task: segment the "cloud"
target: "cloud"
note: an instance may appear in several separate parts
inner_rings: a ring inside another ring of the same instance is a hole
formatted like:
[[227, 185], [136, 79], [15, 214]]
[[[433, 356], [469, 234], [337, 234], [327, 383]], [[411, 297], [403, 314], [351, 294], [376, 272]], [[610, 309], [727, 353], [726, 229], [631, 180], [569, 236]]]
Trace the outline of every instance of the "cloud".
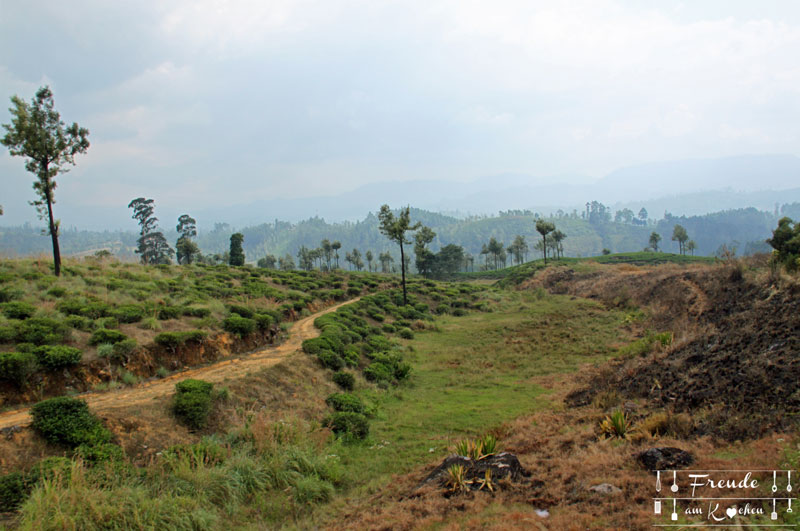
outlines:
[[[0, 86], [5, 94], [31, 95], [42, 82], [52, 83], [63, 117], [90, 127], [92, 147], [74, 171], [77, 193], [94, 201], [142, 189], [166, 202], [235, 203], [245, 195], [299, 197], [339, 191], [377, 180], [435, 178], [465, 180], [506, 171], [536, 175], [579, 173], [599, 176], [619, 166], [655, 160], [761, 152], [797, 152], [800, 111], [800, 10], [787, 3], [651, 3], [605, 0], [567, 2], [442, 0], [412, 1], [213, 0], [119, 3], [79, 0], [68, 4], [36, 1], [4, 4], [0, 28]], [[47, 22], [41, 30], [24, 22], [36, 16]]]

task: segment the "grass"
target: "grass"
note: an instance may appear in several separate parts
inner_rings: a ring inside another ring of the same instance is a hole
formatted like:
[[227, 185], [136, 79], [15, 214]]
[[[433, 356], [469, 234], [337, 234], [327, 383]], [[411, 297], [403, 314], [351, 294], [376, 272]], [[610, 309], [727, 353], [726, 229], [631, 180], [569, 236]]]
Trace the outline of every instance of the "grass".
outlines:
[[500, 429], [503, 423], [552, 405], [548, 397], [549, 391], [537, 382], [542, 376], [575, 371], [581, 364], [600, 362], [614, 355], [613, 343], [619, 340], [619, 332], [624, 316], [621, 312], [604, 310], [594, 302], [557, 296], [538, 298], [535, 294], [524, 292], [502, 292], [499, 309], [491, 313], [472, 313], [462, 317], [445, 317], [437, 320], [439, 331], [420, 332], [407, 344], [415, 349], [408, 356], [414, 368], [408, 384], [384, 394], [363, 388], [357, 392], [366, 403], [379, 402], [378, 414], [371, 424], [371, 441], [361, 445], [341, 445], [330, 451], [340, 457], [349, 475], [348, 483], [356, 486], [344, 499], [356, 498], [387, 483], [391, 475], [405, 473], [431, 460], [444, 457], [458, 440]]

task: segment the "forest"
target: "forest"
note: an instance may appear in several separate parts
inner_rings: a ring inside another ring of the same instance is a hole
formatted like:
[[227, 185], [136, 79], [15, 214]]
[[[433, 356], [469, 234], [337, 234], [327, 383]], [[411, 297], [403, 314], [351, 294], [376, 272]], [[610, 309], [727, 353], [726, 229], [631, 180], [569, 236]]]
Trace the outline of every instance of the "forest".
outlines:
[[[695, 245], [692, 255], [713, 256], [719, 253], [723, 245], [743, 256], [771, 250], [765, 242], [780, 217], [800, 218], [800, 203], [784, 204], [771, 213], [751, 208], [730, 210], [698, 216], [673, 216], [667, 212], [661, 219], [655, 219], [626, 209], [614, 212], [600, 203], [587, 203], [587, 211], [566, 213], [560, 210], [546, 216], [530, 211], [505, 211], [496, 215], [474, 216], [461, 219], [411, 207], [411, 217], [436, 233], [427, 247], [434, 253], [449, 245], [462, 246], [465, 259], [462, 270], [473, 271], [514, 265], [516, 261], [507, 250], [520, 235], [528, 246], [524, 261], [543, 256], [534, 246], [540, 237], [535, 228], [536, 220], [542, 218], [552, 222], [565, 237], [560, 243], [564, 257], [585, 257], [602, 255], [604, 250], [612, 253], [641, 251], [651, 245], [650, 236], [654, 232], [661, 236], [660, 251], [679, 252], [678, 244], [670, 241], [675, 225], [682, 225]], [[368, 251], [374, 258], [374, 270], [384, 270], [387, 256], [391, 257], [390, 266], [399, 264], [399, 254], [379, 232], [377, 215], [371, 213], [362, 221], [331, 223], [316, 217], [295, 224], [276, 220], [261, 225], [236, 228], [224, 223], [214, 223], [212, 228], [203, 230], [205, 220], [198, 220], [194, 242], [212, 263], [225, 261], [232, 233], [243, 234], [242, 246], [246, 262], [255, 264], [269, 256], [279, 259], [290, 255], [298, 268], [301, 249], [313, 250], [319, 248], [323, 240], [340, 243], [342, 267], [355, 268], [354, 264], [344, 261], [347, 252], [357, 249], [364, 262]], [[130, 231], [92, 231], [69, 228], [61, 230], [60, 239], [65, 256], [83, 256], [104, 250], [122, 259], [136, 259], [137, 234], [133, 220]], [[27, 225], [0, 228], [0, 251], [7, 256], [31, 256], [50, 252], [50, 241], [40, 235], [39, 227]], [[506, 250], [506, 260], [499, 262], [481, 252], [493, 239]], [[181, 235], [165, 222], [163, 236], [174, 248]], [[365, 263], [365, 269], [373, 269], [372, 264]], [[415, 259], [409, 265], [415, 269]]]

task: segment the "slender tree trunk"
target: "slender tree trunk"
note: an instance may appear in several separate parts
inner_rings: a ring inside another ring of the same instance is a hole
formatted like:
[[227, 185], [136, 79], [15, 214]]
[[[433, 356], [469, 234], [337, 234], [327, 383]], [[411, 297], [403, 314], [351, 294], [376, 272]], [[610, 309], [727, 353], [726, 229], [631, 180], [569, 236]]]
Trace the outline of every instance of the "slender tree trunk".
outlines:
[[406, 284], [405, 269], [404, 250], [402, 241], [400, 242], [401, 258], [401, 270], [402, 278], [403, 296], [403, 300], [404, 306], [407, 305], [407, 297]]
[[[51, 191], [49, 179], [45, 183], [45, 196], [47, 204], [49, 220], [49, 229], [52, 241], [54, 262], [54, 271], [56, 277], [60, 276], [61, 262], [60, 251], [58, 239], [58, 232], [55, 224], [52, 207]], [[49, 165], [45, 164], [44, 169], [45, 175], [47, 175]]]
[[547, 252], [546, 235], [543, 234], [543, 247], [544, 263], [546, 267], [547, 261]]

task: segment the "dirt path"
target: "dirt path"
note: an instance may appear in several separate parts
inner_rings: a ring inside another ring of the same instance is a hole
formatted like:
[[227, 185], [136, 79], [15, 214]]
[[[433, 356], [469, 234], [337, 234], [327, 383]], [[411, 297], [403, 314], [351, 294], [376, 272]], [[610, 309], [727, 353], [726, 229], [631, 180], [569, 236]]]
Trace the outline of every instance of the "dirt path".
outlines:
[[[109, 392], [89, 392], [77, 396], [86, 401], [92, 411], [98, 413], [118, 407], [129, 407], [133, 405], [146, 403], [173, 393], [175, 383], [188, 378], [197, 378], [216, 383], [243, 376], [248, 372], [272, 366], [299, 350], [304, 340], [318, 336], [319, 332], [314, 326], [314, 321], [317, 317], [334, 311], [340, 307], [358, 301], [354, 299], [330, 307], [294, 323], [290, 330], [288, 339], [282, 344], [257, 351], [240, 357], [228, 359], [208, 366], [188, 370], [173, 374], [163, 379], [150, 381], [133, 387]], [[0, 414], [0, 429], [12, 426], [22, 426], [30, 424], [29, 407], [10, 411]]]

